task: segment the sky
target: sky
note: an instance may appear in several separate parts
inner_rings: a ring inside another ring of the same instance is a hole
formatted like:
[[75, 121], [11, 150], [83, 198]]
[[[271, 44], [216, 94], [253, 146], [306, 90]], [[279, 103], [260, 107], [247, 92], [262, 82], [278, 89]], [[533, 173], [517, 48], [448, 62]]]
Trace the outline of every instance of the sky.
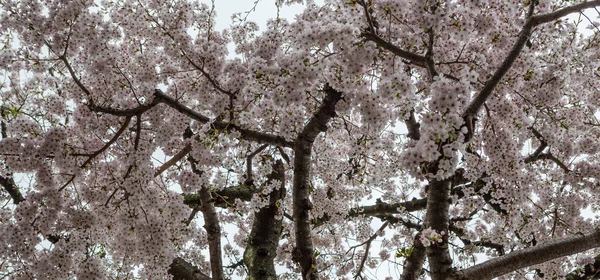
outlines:
[[[208, 4], [210, 6], [214, 4], [214, 8], [216, 13], [216, 30], [222, 30], [231, 26], [233, 22], [232, 15], [239, 12], [241, 17], [258, 24], [260, 32], [264, 31], [268, 20], [277, 17], [277, 11], [276, 0], [200, 0], [200, 2]], [[279, 11], [279, 17], [287, 19], [292, 22], [296, 15], [301, 13], [304, 9], [304, 5], [296, 4], [291, 5], [283, 5]], [[235, 56], [234, 47], [232, 42], [228, 47], [230, 56]], [[314, 0], [314, 4], [322, 5], [325, 0]]]
[[[269, 18], [276, 18], [277, 14], [276, 0], [213, 0], [217, 15], [216, 22], [216, 28], [221, 30], [230, 26], [232, 22], [231, 16], [235, 13], [242, 13], [242, 18], [248, 14], [247, 20], [255, 21], [263, 31]], [[303, 5], [295, 4], [290, 6], [285, 6], [280, 9], [280, 17], [289, 19], [290, 20], [294, 18], [296, 14], [303, 12]], [[201, 2], [211, 5], [211, 0], [201, 0]], [[325, 0], [318, 0], [314, 2], [321, 5]]]

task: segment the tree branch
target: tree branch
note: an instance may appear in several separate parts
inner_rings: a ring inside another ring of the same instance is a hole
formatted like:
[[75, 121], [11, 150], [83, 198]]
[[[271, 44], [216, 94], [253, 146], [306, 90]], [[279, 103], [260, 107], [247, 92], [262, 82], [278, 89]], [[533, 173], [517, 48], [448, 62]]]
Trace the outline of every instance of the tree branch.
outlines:
[[220, 130], [233, 131], [237, 131], [241, 133], [243, 139], [249, 141], [253, 141], [258, 143], [284, 147], [293, 148], [294, 142], [287, 140], [283, 137], [270, 134], [247, 129], [241, 127], [235, 124], [228, 123], [224, 122], [214, 122], [213, 125], [216, 128]]
[[426, 67], [429, 74], [430, 81], [434, 79], [432, 78], [438, 75], [438, 74], [436, 70], [435, 69], [435, 64], [433, 58], [433, 50], [435, 35], [435, 31], [434, 33], [433, 27], [429, 27], [427, 31], [428, 35], [427, 51], [425, 55], [426, 59]]
[[[411, 228], [420, 228], [420, 225], [416, 225], [398, 218], [393, 215], [398, 214], [403, 212], [402, 209], [408, 212], [423, 210], [426, 208], [426, 199], [413, 199], [413, 200], [404, 202], [391, 204], [383, 202], [378, 198], [375, 205], [362, 206], [352, 209], [348, 212], [347, 217], [351, 218], [363, 216], [376, 217], [384, 221], [388, 221], [394, 224], [400, 222], [405, 226]], [[311, 224], [315, 228], [323, 225], [330, 220], [330, 216], [326, 214], [323, 217], [311, 220]]]
[[558, 240], [554, 240], [531, 247], [520, 250], [489, 260], [485, 262], [457, 272], [454, 279], [458, 279], [462, 280], [473, 279], [481, 280], [494, 278], [522, 268], [538, 264], [554, 259], [578, 253], [595, 248], [600, 247], [600, 229], [588, 234], [579, 234], [575, 236]]
[[[243, 138], [249, 141], [277, 146], [289, 147], [293, 147], [293, 142], [287, 140], [283, 137], [242, 128], [234, 124], [216, 120], [210, 125], [215, 129], [223, 131], [236, 131], [240, 132]], [[154, 96], [162, 102], [181, 113], [186, 115], [189, 117], [202, 123], [207, 123], [211, 120], [209, 118], [198, 113], [157, 89]]]
[[134, 150], [137, 151], [139, 147], [139, 142], [141, 138], [141, 114], [137, 114], [139, 115], [136, 115], [136, 120], [135, 135], [136, 133], [134, 140]]
[[491, 78], [488, 79], [483, 88], [476, 96], [469, 105], [463, 114], [463, 118], [466, 120], [474, 117], [483, 105], [486, 100], [491, 96], [494, 90], [503, 77], [509, 70], [518, 57], [530, 36], [533, 26], [531, 18], [525, 24], [519, 34], [517, 40], [510, 51], [507, 56]]
[[505, 254], [504, 246], [501, 244], [495, 243], [488, 241], [484, 240], [476, 241], [472, 241], [462, 237], [466, 235], [465, 231], [461, 228], [456, 227], [456, 226], [452, 224], [449, 226], [449, 230], [455, 233], [461, 241], [462, 243], [466, 245], [471, 245], [484, 247], [496, 250], [500, 256]]
[[191, 144], [190, 145], [189, 143], [185, 145], [183, 149], [176, 154], [170, 159], [159, 167], [154, 173], [154, 177], [158, 177], [159, 176], [165, 171], [169, 168], [174, 165], [186, 156], [191, 150], [192, 149]]
[[282, 222], [281, 218], [277, 219], [279, 204], [285, 195], [285, 170], [282, 161], [278, 160], [273, 165], [273, 171], [268, 175], [266, 185], [273, 183], [273, 181], [279, 181], [278, 186], [270, 192], [268, 196], [269, 200], [268, 206], [262, 208], [255, 214], [252, 229], [247, 242], [244, 254], [244, 262], [248, 268], [248, 280], [277, 280], [277, 275], [275, 269], [274, 261], [282, 230]]
[[409, 118], [405, 121], [407, 127], [408, 133], [408, 137], [414, 140], [419, 140], [420, 138], [420, 124], [416, 121], [414, 108], [410, 112]]
[[209, 276], [201, 272], [198, 268], [194, 266], [190, 263], [179, 257], [178, 257], [173, 260], [168, 271], [168, 273], [174, 276], [173, 280], [213, 280]]
[[[216, 90], [222, 93], [231, 97], [233, 97], [234, 93], [221, 87], [220, 83], [214, 78], [209, 75], [204, 69], [204, 65], [200, 66], [201, 65], [198, 65], [192, 61], [184, 50], [180, 48], [180, 50], [186, 59], [195, 69], [199, 70], [202, 74]], [[204, 64], [203, 60], [201, 64]]]
[[409, 256], [407, 256], [403, 263], [404, 265], [403, 271], [400, 280], [414, 280], [418, 279], [421, 274], [426, 254], [426, 248], [421, 244], [420, 237], [421, 233], [419, 232], [414, 238], [413, 243], [412, 250]]
[[582, 3], [558, 10], [551, 13], [530, 17], [522, 28], [515, 43], [505, 59], [493, 75], [485, 84], [483, 88], [469, 105], [463, 114], [463, 118], [466, 120], [472, 121], [472, 119], [477, 113], [486, 100], [490, 97], [497, 85], [508, 71], [516, 60], [531, 35], [533, 27], [556, 20], [571, 13], [583, 11], [581, 10], [594, 7], [600, 5], [600, 0], [596, 0]]
[[2, 185], [4, 189], [8, 192], [11, 197], [13, 201], [13, 204], [17, 205], [21, 202], [25, 200], [20, 191], [16, 185], [12, 176], [13, 175], [10, 175], [6, 177], [0, 175], [0, 185]]
[[529, 131], [530, 129], [534, 135], [541, 143], [540, 145], [533, 154], [529, 156], [524, 159], [524, 163], [529, 163], [533, 162], [537, 160], [543, 160], [548, 159], [552, 161], [558, 165], [565, 173], [569, 173], [570, 171], [567, 165], [566, 165], [561, 161], [549, 152], [545, 153], [542, 153], [545, 148], [548, 147], [548, 143], [543, 135], [533, 127], [529, 127]]
[[425, 219], [425, 227], [430, 228], [441, 234], [443, 232], [441, 243], [434, 243], [427, 247], [426, 251], [430, 266], [432, 280], [445, 279], [450, 272], [452, 267], [452, 260], [450, 257], [448, 248], [449, 208], [452, 179], [448, 179], [440, 181], [432, 179], [432, 182], [429, 184], [427, 194], [427, 203]]
[[[239, 199], [243, 201], [250, 201], [255, 193], [259, 191], [257, 188], [252, 185], [241, 184], [236, 186], [226, 188], [212, 192], [214, 195], [213, 202], [215, 206], [220, 207], [230, 207], [235, 205], [235, 200]], [[183, 194], [185, 204], [193, 208], [194, 207], [201, 204], [201, 199], [199, 194]]]
[[532, 24], [535, 26], [540, 25], [546, 23], [552, 22], [560, 18], [572, 13], [580, 12], [585, 9], [600, 6], [600, 0], [593, 1], [589, 1], [585, 2], [575, 5], [560, 9], [551, 13], [540, 15], [535, 16], [531, 18]]
[[367, 20], [368, 26], [368, 32], [374, 34], [376, 34], [376, 24], [373, 19], [369, 11], [369, 8], [367, 4], [364, 0], [360, 0], [358, 3], [359, 5], [363, 7], [365, 16]]
[[[66, 52], [61, 55], [57, 57], [66, 64], [65, 65], [71, 77], [76, 84], [86, 95], [90, 100], [89, 101], [89, 105], [93, 105], [94, 103], [91, 92], [90, 92], [76, 75], [74, 70], [68, 61], [67, 57], [66, 56]], [[53, 51], [52, 47], [51, 46], [47, 41], [46, 44], [49, 48], [49, 49]]]
[[378, 199], [375, 205], [362, 206], [357, 209], [352, 209], [349, 213], [348, 217], [369, 216], [384, 216], [401, 213], [399, 209], [403, 209], [408, 212], [412, 212], [426, 209], [427, 199], [425, 198], [423, 199], [415, 199], [408, 201], [397, 203], [389, 204], [382, 201]]
[[547, 146], [547, 144], [545, 143], [541, 143], [535, 151], [530, 155], [524, 159], [524, 163], [529, 163], [533, 162], [538, 159], [539, 159], [539, 157], [543, 151]]
[[[208, 187], [203, 185], [198, 192], [201, 204], [200, 202], [199, 208], [203, 215], [204, 219], [204, 227], [207, 233], [207, 237], [209, 245], [209, 250], [212, 280], [223, 280], [224, 278], [221, 247], [221, 230], [219, 218], [214, 206], [211, 193]], [[193, 172], [199, 176], [203, 176], [203, 171], [196, 169], [196, 161], [190, 156], [188, 159], [191, 165]]]
[[269, 146], [265, 144], [264, 144], [256, 150], [248, 155], [246, 159], [246, 181], [249, 185], [250, 184], [253, 182], [254, 178], [253, 179], [252, 165], [252, 161], [254, 156], [261, 152], [266, 148]]
[[88, 107], [92, 112], [104, 113], [116, 116], [124, 116], [128, 117], [140, 115], [145, 112], [157, 105], [160, 104], [160, 100], [155, 98], [151, 103], [145, 105], [141, 105], [137, 107], [124, 109], [120, 109], [102, 106], [96, 105], [92, 102], [88, 103]]
[[163, 93], [160, 89], [156, 89], [154, 95], [156, 100], [157, 98], [160, 102], [165, 104], [179, 112], [189, 117], [202, 123], [208, 123], [211, 119], [201, 114], [182, 104], [175, 99]]
[[[211, 119], [193, 110], [171, 97], [165, 94], [161, 90], [156, 89], [153, 101], [149, 104], [127, 109], [118, 109], [90, 104], [88, 107], [93, 111], [118, 116], [126, 116], [128, 117], [140, 115], [158, 104], [163, 103], [183, 114], [201, 123], [208, 123]], [[222, 131], [238, 131], [245, 140], [252, 141], [259, 143], [292, 148], [293, 146], [293, 142], [285, 139], [284, 137], [243, 128], [235, 124], [216, 120], [210, 124], [215, 129]]]
[[405, 51], [375, 34], [369, 32], [365, 32], [361, 35], [367, 40], [376, 43], [380, 47], [385, 49], [398, 56], [405, 59], [418, 66], [427, 67], [427, 58], [424, 56]]
[[373, 235], [369, 237], [369, 239], [362, 243], [355, 246], [361, 246], [366, 245], [365, 248], [364, 253], [361, 259], [361, 262], [359, 266], [355, 275], [354, 279], [362, 278], [361, 274], [364, 267], [364, 265], [369, 255], [369, 251], [371, 246], [372, 241], [376, 239], [379, 233], [383, 232], [388, 225], [389, 225], [389, 221], [385, 221], [381, 226]]
[[317, 275], [315, 259], [313, 253], [312, 236], [310, 228], [309, 215], [311, 204], [309, 197], [310, 193], [310, 171], [312, 147], [315, 140], [318, 134], [327, 130], [327, 124], [332, 117], [335, 116], [335, 106], [341, 98], [341, 93], [335, 90], [328, 85], [324, 85], [324, 90], [327, 94], [320, 107], [303, 129], [294, 143], [294, 167], [293, 192], [293, 214], [295, 230], [296, 248], [294, 249], [293, 258], [301, 265], [302, 280], [317, 280]]
[[561, 161], [553, 155], [550, 153], [543, 153], [538, 156], [537, 159], [548, 159], [552, 161], [558, 165], [565, 173], [569, 173], [570, 171], [570, 169]]
[[[132, 117], [128, 116], [129, 117], [126, 117], [125, 121], [121, 126], [120, 128], [115, 134], [105, 145], [95, 152], [85, 156], [88, 156], [88, 158], [80, 167], [80, 168], [84, 168], [96, 157], [102, 153], [109, 148], [112, 144], [118, 140], [118, 139], [122, 134], [128, 127]], [[70, 179], [58, 189], [58, 192], [62, 191], [65, 188], [73, 181], [76, 176], [77, 175], [72, 175]]]

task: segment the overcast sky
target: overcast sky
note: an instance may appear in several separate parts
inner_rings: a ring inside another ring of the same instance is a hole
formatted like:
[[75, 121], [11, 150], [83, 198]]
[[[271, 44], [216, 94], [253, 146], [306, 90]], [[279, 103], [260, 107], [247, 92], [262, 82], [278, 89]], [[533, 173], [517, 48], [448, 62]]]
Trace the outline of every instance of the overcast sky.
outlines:
[[[231, 15], [235, 13], [242, 13], [242, 16], [245, 16], [246, 12], [249, 12], [247, 19], [255, 22], [260, 26], [261, 32], [265, 28], [267, 20], [271, 18], [276, 18], [277, 14], [277, 8], [275, 4], [275, 0], [214, 0], [215, 9], [217, 14], [216, 25], [217, 29], [221, 30], [230, 26], [232, 22]], [[303, 12], [303, 5], [295, 4], [295, 5], [282, 7], [280, 11], [280, 17], [292, 20], [296, 14]], [[212, 1], [208, 0], [202, 0], [200, 1], [206, 3], [210, 6]], [[315, 0], [315, 3], [322, 4], [325, 0]]]

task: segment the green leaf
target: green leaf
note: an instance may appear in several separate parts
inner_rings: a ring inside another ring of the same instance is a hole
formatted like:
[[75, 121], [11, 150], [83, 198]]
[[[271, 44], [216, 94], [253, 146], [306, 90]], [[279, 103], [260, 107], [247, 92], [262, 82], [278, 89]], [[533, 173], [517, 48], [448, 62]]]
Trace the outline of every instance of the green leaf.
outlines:
[[523, 75], [524, 79], [524, 80], [528, 81], [534, 78], [535, 74], [536, 73], [531, 70], [529, 70]]
[[0, 108], [0, 113], [1, 117], [5, 118], [8, 117], [14, 117], [20, 115], [22, 112], [17, 108], [12, 108], [3, 106], [1, 107]]
[[412, 254], [414, 247], [409, 247], [411, 248], [402, 248], [398, 250], [396, 254], [396, 258], [406, 258], [410, 256]]

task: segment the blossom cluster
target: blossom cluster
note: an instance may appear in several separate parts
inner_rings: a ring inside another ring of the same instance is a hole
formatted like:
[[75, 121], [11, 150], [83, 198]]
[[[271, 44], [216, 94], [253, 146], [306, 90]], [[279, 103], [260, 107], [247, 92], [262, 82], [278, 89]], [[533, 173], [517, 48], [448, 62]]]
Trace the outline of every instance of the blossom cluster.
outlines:
[[445, 234], [444, 230], [439, 232], [439, 233], [434, 230], [430, 228], [427, 228], [422, 231], [421, 232], [419, 239], [421, 243], [424, 247], [428, 247], [438, 243], [442, 243], [442, 239]]

